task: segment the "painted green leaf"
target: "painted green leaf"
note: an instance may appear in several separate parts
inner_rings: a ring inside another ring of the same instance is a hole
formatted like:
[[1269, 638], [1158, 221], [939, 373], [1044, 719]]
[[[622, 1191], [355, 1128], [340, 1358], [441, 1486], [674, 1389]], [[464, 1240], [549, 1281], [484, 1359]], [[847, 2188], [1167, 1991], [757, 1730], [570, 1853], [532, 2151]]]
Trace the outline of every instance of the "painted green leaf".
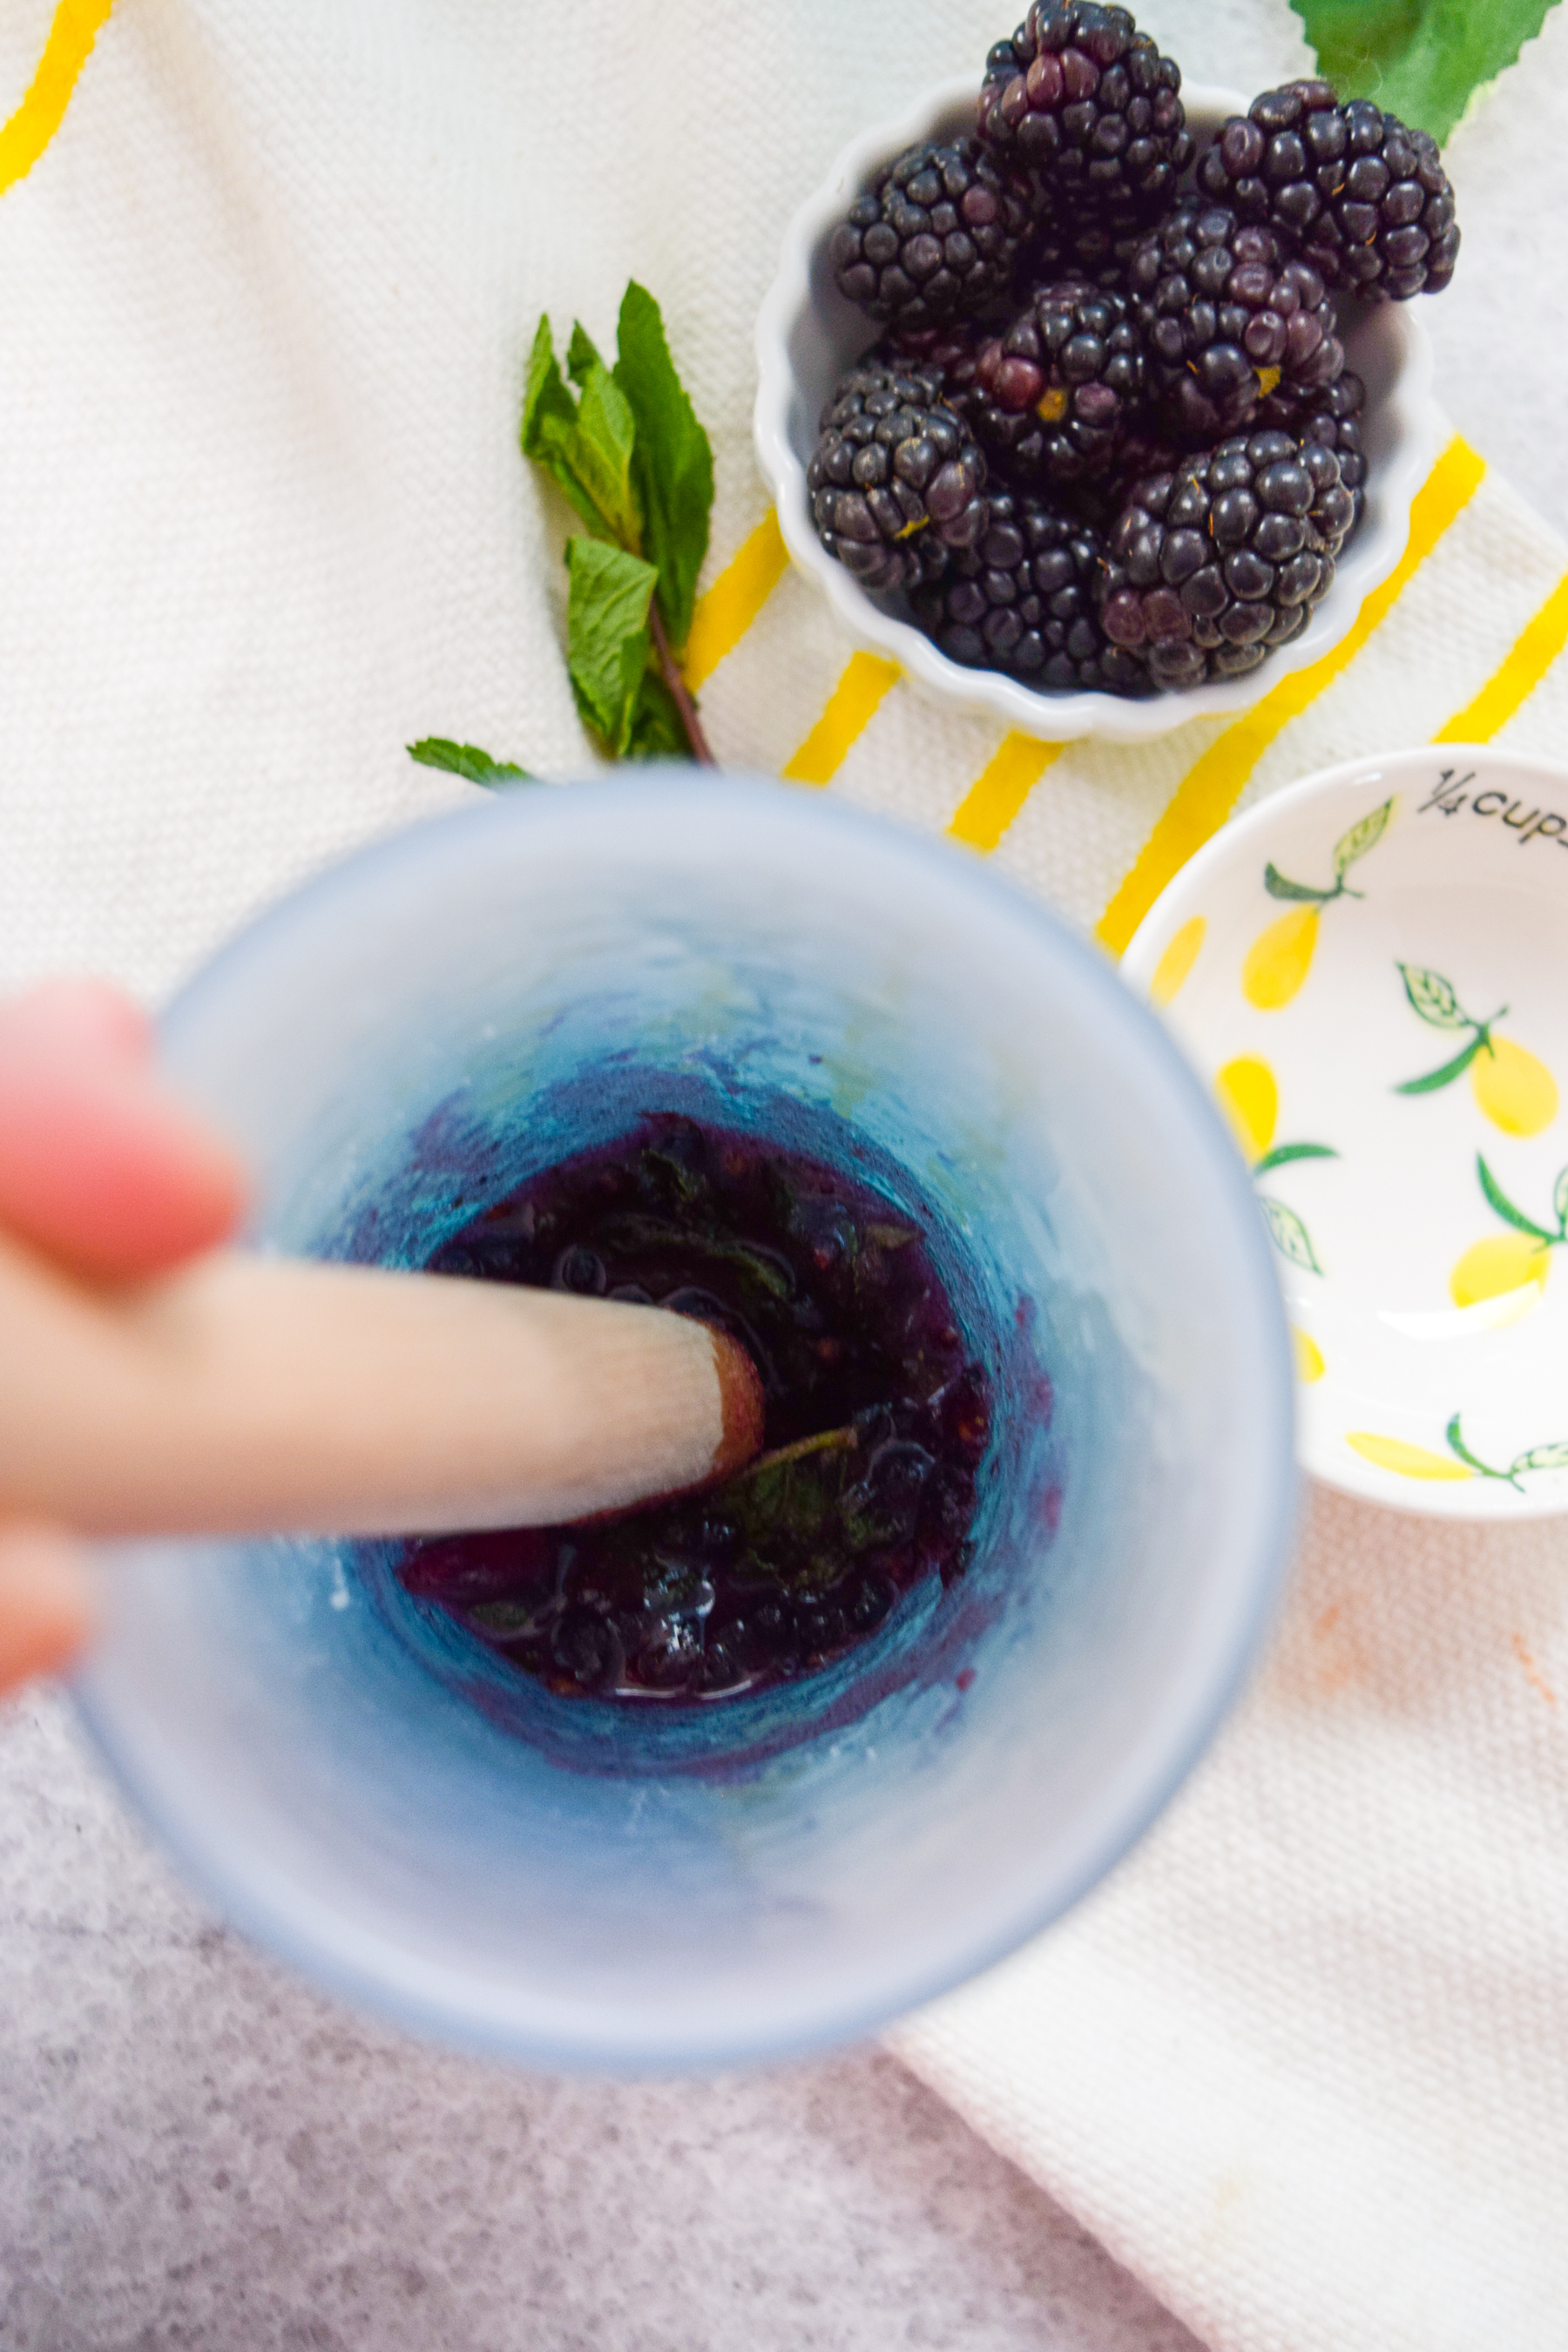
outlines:
[[1386, 828], [1394, 808], [1394, 800], [1392, 796], [1379, 807], [1371, 812], [1354, 825], [1336, 843], [1332, 856], [1333, 867], [1337, 877], [1342, 880], [1351, 866], [1363, 857], [1375, 846]]
[[1395, 1087], [1391, 1090], [1402, 1095], [1417, 1096], [1438, 1090], [1460, 1076], [1481, 1050], [1486, 1042], [1484, 1036], [1478, 1034], [1452, 1061], [1424, 1076]]
[[1291, 0], [1316, 51], [1321, 70], [1344, 97], [1363, 96], [1445, 142], [1475, 89], [1491, 80], [1517, 58], [1522, 43], [1539, 32], [1551, 0]]
[[629, 745], [639, 688], [649, 653], [647, 614], [656, 577], [653, 567], [621, 549], [595, 539], [575, 536], [567, 541], [566, 557], [570, 577], [568, 606], [568, 670], [582, 716], [617, 757], [624, 756]]
[[1447, 1444], [1456, 1455], [1482, 1475], [1489, 1477], [1498, 1475], [1471, 1453], [1463, 1441], [1461, 1431], [1461, 1414], [1457, 1412], [1447, 1425], [1446, 1434]]
[[1457, 1029], [1472, 1025], [1459, 1006], [1453, 987], [1446, 978], [1430, 970], [1398, 962], [1396, 966], [1403, 977], [1405, 991], [1412, 1006], [1424, 1021], [1434, 1026]]
[[615, 380], [636, 423], [635, 478], [646, 528], [646, 552], [658, 567], [659, 604], [672, 647], [683, 648], [690, 627], [697, 579], [707, 550], [714, 483], [711, 447], [671, 361], [658, 302], [635, 280], [627, 285], [619, 315]]
[[1568, 1168], [1564, 1168], [1557, 1178], [1553, 1194], [1553, 1213], [1557, 1218], [1560, 1230], [1568, 1230]]
[[1511, 1475], [1526, 1471], [1543, 1471], [1568, 1468], [1568, 1440], [1534, 1448], [1517, 1458], [1512, 1466]]
[[1495, 1212], [1510, 1224], [1544, 1243], [1549, 1243], [1554, 1238], [1522, 1213], [1501, 1191], [1482, 1155], [1478, 1154], [1477, 1166], [1479, 1178], [1485, 1196]]
[[1306, 1227], [1297, 1213], [1281, 1202], [1265, 1195], [1260, 1201], [1275, 1245], [1287, 1259], [1304, 1269], [1321, 1274], [1323, 1270], [1316, 1258]]
[[479, 747], [458, 743], [449, 739], [426, 738], [405, 747], [416, 762], [491, 787], [515, 782], [538, 781], [515, 763], [499, 761]]
[[1252, 1173], [1256, 1176], [1265, 1173], [1275, 1168], [1296, 1161], [1312, 1159], [1328, 1159], [1340, 1157], [1335, 1148], [1304, 1142], [1277, 1146], [1254, 1163]]
[[1270, 896], [1278, 899], [1322, 903], [1334, 895], [1332, 892], [1298, 884], [1281, 876], [1270, 861], [1266, 866], [1264, 877], [1265, 887]]

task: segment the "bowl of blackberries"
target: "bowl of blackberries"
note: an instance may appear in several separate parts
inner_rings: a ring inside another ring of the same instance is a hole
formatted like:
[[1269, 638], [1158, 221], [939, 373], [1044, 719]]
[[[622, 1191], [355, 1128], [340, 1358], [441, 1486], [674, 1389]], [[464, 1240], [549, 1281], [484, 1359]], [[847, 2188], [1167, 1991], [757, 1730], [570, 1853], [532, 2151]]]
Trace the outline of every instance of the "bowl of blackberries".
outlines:
[[857, 139], [792, 225], [758, 327], [757, 446], [792, 558], [820, 584], [850, 635], [941, 698], [1049, 738], [1150, 739], [1197, 716], [1238, 711], [1339, 642], [1406, 546], [1411, 501], [1437, 452], [1429, 344], [1411, 305], [1447, 285], [1460, 243], [1453, 194], [1433, 138], [1322, 80], [1300, 80], [1256, 96], [1191, 87], [1126, 9], [1087, 0], [1035, 0], [1021, 26], [991, 51], [980, 79], [944, 83], [903, 118]]

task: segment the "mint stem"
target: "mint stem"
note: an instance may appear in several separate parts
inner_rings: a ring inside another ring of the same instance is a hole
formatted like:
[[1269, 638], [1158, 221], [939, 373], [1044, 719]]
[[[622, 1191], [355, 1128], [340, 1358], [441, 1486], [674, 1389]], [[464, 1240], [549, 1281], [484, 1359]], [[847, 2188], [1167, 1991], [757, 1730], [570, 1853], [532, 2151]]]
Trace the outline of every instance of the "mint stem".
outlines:
[[695, 704], [672, 653], [656, 597], [649, 601], [648, 616], [650, 634], [663, 677], [676, 705], [694, 761], [700, 764], [718, 766], [705, 736]]

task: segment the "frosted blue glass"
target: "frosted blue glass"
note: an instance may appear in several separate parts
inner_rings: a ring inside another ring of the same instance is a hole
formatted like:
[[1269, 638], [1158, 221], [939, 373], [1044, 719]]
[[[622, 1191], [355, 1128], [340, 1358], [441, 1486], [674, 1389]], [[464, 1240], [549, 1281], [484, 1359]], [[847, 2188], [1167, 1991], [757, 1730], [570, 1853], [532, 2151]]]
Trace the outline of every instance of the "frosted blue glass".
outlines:
[[385, 1547], [289, 1539], [117, 1546], [105, 1575], [108, 1633], [80, 1692], [95, 1736], [191, 1874], [239, 1923], [335, 1989], [429, 2032], [555, 2067], [668, 2068], [768, 2057], [862, 2032], [989, 1962], [1058, 1914], [1117, 1858], [1173, 1789], [1215, 1725], [1266, 1620], [1289, 1535], [1291, 1370], [1277, 1286], [1247, 1179], [1194, 1078], [1101, 959], [966, 853], [787, 788], [670, 771], [560, 790], [521, 790], [363, 853], [268, 914], [186, 989], [163, 1024], [169, 1075], [237, 1139], [258, 1173], [257, 1245], [409, 1265], [536, 1169], [672, 1107], [837, 1160], [920, 1217], [997, 1399], [971, 1570], [949, 1590], [915, 1592], [858, 1653], [784, 1690], [700, 1707], [566, 1701], [519, 1678], [440, 1612], [401, 1592]]

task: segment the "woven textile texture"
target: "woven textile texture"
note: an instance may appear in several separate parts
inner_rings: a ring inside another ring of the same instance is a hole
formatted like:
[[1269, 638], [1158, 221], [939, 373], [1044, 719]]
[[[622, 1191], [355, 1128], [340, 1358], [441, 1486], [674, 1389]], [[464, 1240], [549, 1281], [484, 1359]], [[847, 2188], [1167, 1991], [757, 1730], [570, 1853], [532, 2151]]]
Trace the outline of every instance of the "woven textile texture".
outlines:
[[[473, 791], [409, 762], [412, 738], [449, 734], [554, 778], [592, 772], [562, 665], [562, 520], [517, 455], [521, 367], [541, 310], [607, 341], [626, 278], [652, 288], [718, 459], [703, 714], [722, 763], [795, 773], [901, 821], [957, 834], [1085, 929], [1120, 945], [1194, 831], [1325, 761], [1458, 732], [1556, 752], [1568, 731], [1568, 551], [1468, 440], [1455, 436], [1418, 502], [1410, 556], [1343, 659], [1258, 722], [1201, 722], [1134, 751], [1030, 744], [931, 705], [840, 641], [814, 592], [779, 569], [751, 448], [752, 324], [787, 215], [853, 131], [981, 59], [1007, 24], [977, 0], [805, 0], [741, 10], [701, 0], [572, 11], [529, 0], [117, 0], [37, 157], [0, 195], [0, 512], [5, 518], [0, 987], [88, 966], [158, 1000], [256, 909], [334, 855]], [[1097, 1895], [1035, 1947], [893, 2037], [904, 2060], [1081, 2218], [1217, 2352], [1563, 2352], [1568, 2314], [1568, 1544], [1556, 1526], [1446, 1530], [1320, 1496], [1310, 1507], [1283, 1623], [1251, 1695], [1164, 1821]], [[1195, 79], [1260, 88], [1310, 63], [1284, 0], [1170, 0], [1139, 12]], [[68, 8], [15, 0], [0, 22], [0, 89], [20, 94]]]

